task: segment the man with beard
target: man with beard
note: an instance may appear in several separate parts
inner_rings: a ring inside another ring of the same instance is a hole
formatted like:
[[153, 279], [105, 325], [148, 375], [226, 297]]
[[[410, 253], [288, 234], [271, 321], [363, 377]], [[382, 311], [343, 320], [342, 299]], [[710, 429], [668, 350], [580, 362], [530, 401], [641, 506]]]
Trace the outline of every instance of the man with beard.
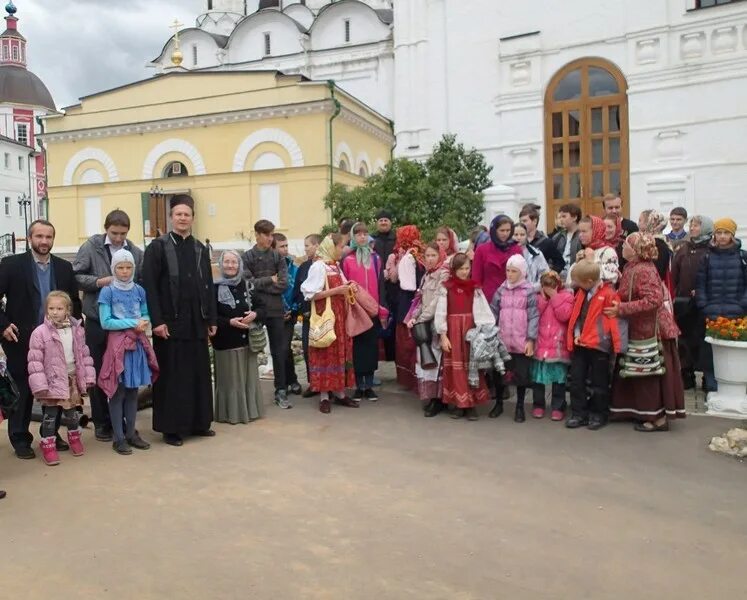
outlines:
[[[112, 281], [111, 263], [113, 254], [120, 249], [127, 249], [134, 256], [136, 279], [140, 282], [142, 274], [143, 251], [126, 239], [131, 226], [129, 216], [123, 210], [114, 210], [107, 215], [104, 224], [105, 233], [94, 235], [81, 246], [73, 263], [76, 280], [83, 293], [83, 311], [86, 317], [85, 328], [86, 340], [97, 374], [101, 369], [103, 357], [106, 350], [107, 336], [99, 321], [99, 309], [98, 300], [101, 289], [108, 286]], [[108, 442], [112, 441], [112, 430], [107, 397], [97, 385], [92, 391], [90, 399], [92, 415], [95, 427], [95, 438], [100, 441]]]
[[194, 201], [189, 195], [175, 195], [170, 201], [171, 232], [154, 240], [146, 249], [143, 264], [143, 280], [153, 331], [154, 348], [161, 371], [159, 378], [153, 387], [153, 429], [163, 434], [165, 443], [174, 446], [183, 446], [183, 437], [189, 435], [212, 437], [216, 433], [210, 428], [213, 417], [213, 403], [208, 340], [216, 333], [217, 313], [210, 259], [206, 247], [191, 234], [194, 217]]
[[[384, 209], [379, 211], [375, 216], [377, 223], [377, 233], [372, 236], [374, 241], [374, 249], [381, 259], [382, 265], [386, 265], [389, 257], [393, 252], [396, 241], [396, 233], [392, 225], [392, 213], [388, 210]], [[385, 281], [385, 299], [388, 307], [396, 307], [400, 288], [399, 284], [389, 281]], [[393, 330], [390, 335], [384, 337], [384, 343], [385, 359], [392, 362], [395, 358], [395, 338]]]
[[[47, 220], [36, 220], [30, 226], [28, 232], [31, 248], [26, 253], [7, 257], [0, 264], [0, 304], [4, 296], [6, 303], [5, 308], [0, 310], [0, 328], [2, 346], [7, 358], [7, 367], [20, 392], [19, 404], [16, 411], [9, 416], [8, 435], [17, 457], [21, 459], [31, 459], [36, 456], [31, 446], [33, 438], [29, 430], [33, 400], [28, 383], [27, 360], [31, 332], [44, 321], [46, 296], [53, 290], [65, 291], [73, 301], [73, 317], [81, 319], [81, 304], [78, 293], [78, 289], [71, 263], [51, 254], [55, 236], [55, 227]], [[68, 450], [68, 445], [57, 436], [57, 450]]]

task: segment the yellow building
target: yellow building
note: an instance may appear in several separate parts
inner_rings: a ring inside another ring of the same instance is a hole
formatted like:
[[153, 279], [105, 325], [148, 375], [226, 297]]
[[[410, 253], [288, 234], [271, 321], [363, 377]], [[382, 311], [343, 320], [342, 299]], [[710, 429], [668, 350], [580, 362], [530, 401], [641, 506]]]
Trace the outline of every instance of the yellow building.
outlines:
[[300, 76], [264, 71], [260, 72], [175, 72], [85, 97], [63, 115], [46, 118], [44, 139], [48, 154], [49, 216], [57, 229], [56, 252], [73, 253], [88, 236], [103, 231], [103, 219], [112, 208], [124, 209], [132, 219], [131, 239], [139, 244], [166, 230], [168, 199], [174, 193], [189, 193], [195, 198], [195, 237], [210, 239], [216, 249], [248, 246], [253, 234], [253, 223], [263, 217], [272, 220], [297, 251], [305, 234], [319, 231], [330, 219], [322, 201], [332, 182], [359, 186], [366, 176], [382, 168], [389, 159], [394, 142], [390, 122], [342, 90], [324, 82], [311, 82]]

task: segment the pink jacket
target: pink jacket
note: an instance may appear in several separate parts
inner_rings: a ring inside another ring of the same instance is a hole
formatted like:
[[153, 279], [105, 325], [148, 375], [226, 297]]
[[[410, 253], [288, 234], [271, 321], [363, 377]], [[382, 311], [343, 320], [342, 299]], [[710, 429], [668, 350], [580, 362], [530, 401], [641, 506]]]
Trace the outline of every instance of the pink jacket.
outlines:
[[533, 286], [525, 280], [514, 288], [509, 288], [506, 282], [495, 292], [490, 306], [497, 320], [500, 331], [499, 335], [510, 353], [524, 354], [528, 340], [535, 341], [537, 337], [539, 314], [537, 308], [537, 295], [534, 291]]
[[567, 325], [572, 313], [574, 304], [574, 296], [570, 290], [562, 289], [549, 301], [542, 293], [538, 293], [538, 308], [540, 316], [538, 335], [535, 351], [535, 359], [547, 362], [557, 362], [570, 363], [570, 356], [566, 343]]
[[[28, 357], [29, 384], [31, 391], [36, 397], [62, 400], [69, 399], [70, 395], [67, 366], [63, 346], [56, 327], [46, 318], [45, 321], [34, 330], [30, 338]], [[79, 321], [71, 317], [70, 321], [73, 335], [73, 350], [75, 358], [75, 375], [78, 388], [81, 394], [96, 384], [96, 375], [91, 356], [85, 341], [85, 332]]]
[[136, 349], [138, 341], [142, 344], [148, 360], [148, 365], [151, 372], [151, 382], [155, 383], [159, 377], [160, 369], [153, 349], [145, 334], [132, 329], [117, 331], [110, 331], [107, 338], [107, 345], [98, 379], [98, 385], [110, 400], [115, 394], [119, 385], [120, 377], [124, 370], [125, 353]]

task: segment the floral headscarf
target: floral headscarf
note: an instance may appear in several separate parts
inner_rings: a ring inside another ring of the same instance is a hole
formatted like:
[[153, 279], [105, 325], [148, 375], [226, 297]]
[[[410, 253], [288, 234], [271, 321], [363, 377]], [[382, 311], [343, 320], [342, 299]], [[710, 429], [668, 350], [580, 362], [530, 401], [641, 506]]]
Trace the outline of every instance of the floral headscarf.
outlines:
[[327, 235], [318, 247], [316, 254], [316, 258], [322, 260], [326, 263], [335, 263], [337, 260], [336, 256], [335, 243], [331, 235]]
[[655, 238], [651, 235], [647, 233], [635, 232], [626, 238], [626, 242], [635, 253], [638, 260], [645, 261], [652, 261], [658, 258], [658, 250], [656, 244]]
[[[506, 215], [501, 214], [493, 218], [489, 230], [490, 239], [498, 249], [504, 251], [517, 244], [513, 239], [513, 237], [515, 228], [513, 220]], [[506, 241], [501, 241], [497, 235], [497, 229], [505, 223], [510, 223], [511, 229], [509, 236]]]
[[[355, 251], [357, 263], [365, 268], [370, 267], [371, 261], [372, 249], [369, 242], [361, 246], [355, 241], [355, 235], [351, 236], [350, 246], [353, 251]], [[351, 232], [355, 232], [357, 226], [364, 224], [360, 222], [355, 224], [351, 230]]]
[[612, 246], [613, 242], [607, 240], [605, 236], [605, 229], [604, 220], [597, 216], [590, 216], [591, 224], [591, 228], [592, 240], [588, 247], [594, 250]]
[[[235, 298], [230, 288], [239, 284], [242, 278], [242, 258], [238, 251], [230, 250], [226, 250], [221, 253], [218, 263], [220, 274], [220, 278], [215, 281], [218, 292], [217, 298], [218, 302], [227, 306], [233, 309], [236, 307], [236, 303]], [[238, 259], [239, 268], [236, 275], [232, 277], [227, 277], [223, 267], [223, 259], [228, 255], [233, 255]]]
[[406, 225], [397, 229], [396, 236], [396, 241], [394, 249], [398, 262], [406, 253], [411, 253], [419, 264], [423, 265], [423, 257], [424, 247], [421, 238], [420, 230], [414, 225]]
[[691, 240], [694, 244], [699, 245], [709, 243], [712, 239], [714, 231], [714, 222], [710, 217], [699, 215], [694, 215], [691, 220], [700, 223], [701, 227], [701, 234], [698, 236], [691, 236]]
[[600, 267], [600, 276], [603, 281], [611, 284], [616, 285], [620, 276], [619, 261], [616, 250], [609, 246], [595, 250], [594, 260]]
[[653, 210], [647, 210], [642, 212], [642, 224], [641, 233], [648, 234], [654, 237], [661, 236], [667, 225], [667, 220], [665, 216], [657, 211]]

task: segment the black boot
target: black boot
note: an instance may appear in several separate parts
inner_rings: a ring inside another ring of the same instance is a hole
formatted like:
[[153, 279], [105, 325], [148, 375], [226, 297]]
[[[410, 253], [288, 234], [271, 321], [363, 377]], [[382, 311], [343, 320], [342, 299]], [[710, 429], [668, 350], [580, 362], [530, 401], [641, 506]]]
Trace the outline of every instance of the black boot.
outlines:
[[515, 411], [514, 421], [518, 423], [522, 423], [526, 421], [525, 414], [525, 409], [523, 403], [517, 403]]
[[432, 399], [428, 406], [426, 408], [424, 415], [426, 418], [434, 417], [444, 410], [445, 406], [440, 399]]
[[[503, 399], [500, 397], [498, 397], [494, 406], [489, 413], [489, 418], [498, 418], [503, 412]], [[499, 396], [501, 393], [499, 391]]]

